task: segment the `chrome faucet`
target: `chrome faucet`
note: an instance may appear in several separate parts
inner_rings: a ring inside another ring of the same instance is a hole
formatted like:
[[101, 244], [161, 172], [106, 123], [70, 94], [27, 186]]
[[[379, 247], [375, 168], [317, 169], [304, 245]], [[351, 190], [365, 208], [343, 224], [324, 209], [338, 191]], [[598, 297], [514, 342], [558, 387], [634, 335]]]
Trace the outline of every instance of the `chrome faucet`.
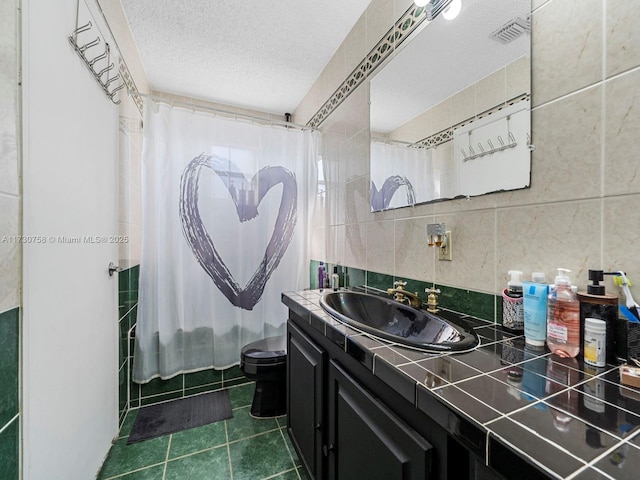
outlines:
[[406, 281], [398, 280], [394, 282], [394, 287], [387, 290], [388, 295], [394, 295], [394, 300], [404, 304], [406, 299], [411, 307], [418, 308], [422, 305], [422, 301], [419, 297], [417, 292], [413, 293], [405, 290], [404, 288], [407, 284]]

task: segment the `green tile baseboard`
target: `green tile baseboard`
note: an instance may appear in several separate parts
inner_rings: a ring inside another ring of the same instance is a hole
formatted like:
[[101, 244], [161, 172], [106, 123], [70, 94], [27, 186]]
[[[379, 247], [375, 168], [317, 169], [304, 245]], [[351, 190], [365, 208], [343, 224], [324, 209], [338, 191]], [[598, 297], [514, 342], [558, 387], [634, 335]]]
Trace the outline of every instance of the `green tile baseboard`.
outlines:
[[[401, 279], [407, 282], [406, 289], [412, 292], [418, 292], [419, 296], [426, 302], [428, 297], [424, 290], [433, 286], [441, 291], [439, 298], [439, 302], [442, 307], [470, 315], [493, 322], [501, 322], [501, 297], [491, 294], [462, 289], [427, 281], [413, 279], [405, 277], [396, 277], [392, 275], [371, 271], [362, 270], [352, 267], [338, 267], [341, 274], [341, 286], [360, 286], [364, 285], [382, 290], [386, 290], [392, 287], [395, 280]], [[319, 264], [319, 260], [311, 260], [309, 266], [310, 288], [314, 289], [318, 288], [317, 269]], [[331, 272], [334, 266], [325, 262], [326, 272]], [[341, 272], [345, 271], [346, 275]]]
[[238, 367], [231, 367], [221, 371], [211, 369], [193, 373], [181, 374], [167, 380], [156, 378], [145, 384], [139, 384], [131, 382], [130, 387], [129, 408], [136, 408], [178, 398], [182, 398], [203, 393], [210, 392], [233, 386], [246, 384], [250, 382], [242, 373]]

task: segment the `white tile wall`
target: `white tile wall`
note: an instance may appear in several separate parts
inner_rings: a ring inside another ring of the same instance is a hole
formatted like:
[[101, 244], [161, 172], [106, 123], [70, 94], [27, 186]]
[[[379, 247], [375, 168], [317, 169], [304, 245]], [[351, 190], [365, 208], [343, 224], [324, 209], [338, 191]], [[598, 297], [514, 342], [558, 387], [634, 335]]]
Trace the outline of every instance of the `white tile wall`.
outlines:
[[18, 140], [19, 136], [19, 123], [18, 110], [19, 98], [18, 75], [18, 3], [14, 0], [0, 3], [0, 313], [20, 305], [20, 284], [21, 244], [15, 242], [15, 237], [21, 233], [20, 213], [21, 209], [20, 187], [19, 150]]
[[[335, 235], [340, 225], [318, 224], [312, 240], [335, 258], [322, 257], [320, 248], [313, 251], [312, 258], [333, 261], [341, 259], [349, 266], [496, 294], [506, 285], [508, 269], [519, 268], [527, 274], [542, 269], [551, 280], [557, 267], [570, 268], [574, 282], [584, 289], [589, 268], [624, 270], [636, 281], [631, 291], [640, 298], [640, 250], [636, 247], [640, 231], [640, 165], [638, 161], [640, 121], [638, 102], [640, 91], [640, 3], [621, 0], [532, 0], [532, 138], [537, 148], [532, 157], [531, 188], [372, 214], [366, 206], [369, 184], [366, 144], [358, 142], [359, 153], [353, 150], [356, 144], [347, 142], [362, 126], [361, 119], [369, 116], [366, 95], [351, 94], [348, 115], [343, 111], [347, 101], [323, 123], [323, 129], [341, 135], [323, 155], [325, 162], [339, 172], [337, 164], [356, 158], [347, 168], [345, 202], [345, 235]], [[453, 262], [435, 261], [435, 253], [423, 240], [423, 226], [430, 221], [444, 221], [453, 233]], [[389, 2], [373, 1], [366, 12], [366, 46], [375, 45], [374, 34], [379, 36], [392, 26]], [[325, 99], [306, 97], [296, 111], [296, 121], [305, 123], [318, 110], [309, 106], [324, 104]], [[503, 91], [513, 92], [513, 85], [523, 82], [522, 67], [515, 67], [506, 73]], [[397, 19], [411, 3], [396, 1], [392, 12]], [[463, 102], [454, 102], [448, 112], [457, 116]], [[608, 291], [620, 293], [610, 280], [606, 280]], [[362, 35], [361, 25], [352, 34]], [[367, 91], [366, 83], [357, 89]], [[349, 38], [348, 45], [359, 43]]]

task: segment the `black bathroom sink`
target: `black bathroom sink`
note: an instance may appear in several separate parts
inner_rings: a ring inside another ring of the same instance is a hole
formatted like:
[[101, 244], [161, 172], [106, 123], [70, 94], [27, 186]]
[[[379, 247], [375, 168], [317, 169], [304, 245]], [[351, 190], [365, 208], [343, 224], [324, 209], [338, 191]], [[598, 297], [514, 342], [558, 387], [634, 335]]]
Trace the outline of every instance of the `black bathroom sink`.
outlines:
[[390, 341], [427, 352], [459, 352], [472, 350], [480, 342], [473, 329], [453, 312], [444, 311], [433, 314], [425, 310], [413, 308], [382, 296], [350, 291], [339, 291], [325, 294], [320, 301], [322, 308], [331, 316], [358, 329]]

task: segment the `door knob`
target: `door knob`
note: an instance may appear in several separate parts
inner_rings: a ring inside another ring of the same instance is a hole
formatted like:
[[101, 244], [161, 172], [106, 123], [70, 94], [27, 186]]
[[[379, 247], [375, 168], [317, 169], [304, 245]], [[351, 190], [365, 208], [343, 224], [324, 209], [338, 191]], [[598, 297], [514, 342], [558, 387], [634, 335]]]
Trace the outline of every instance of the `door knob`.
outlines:
[[110, 262], [108, 268], [109, 276], [113, 276], [114, 272], [121, 272], [122, 270], [122, 268], [116, 265], [112, 262]]

